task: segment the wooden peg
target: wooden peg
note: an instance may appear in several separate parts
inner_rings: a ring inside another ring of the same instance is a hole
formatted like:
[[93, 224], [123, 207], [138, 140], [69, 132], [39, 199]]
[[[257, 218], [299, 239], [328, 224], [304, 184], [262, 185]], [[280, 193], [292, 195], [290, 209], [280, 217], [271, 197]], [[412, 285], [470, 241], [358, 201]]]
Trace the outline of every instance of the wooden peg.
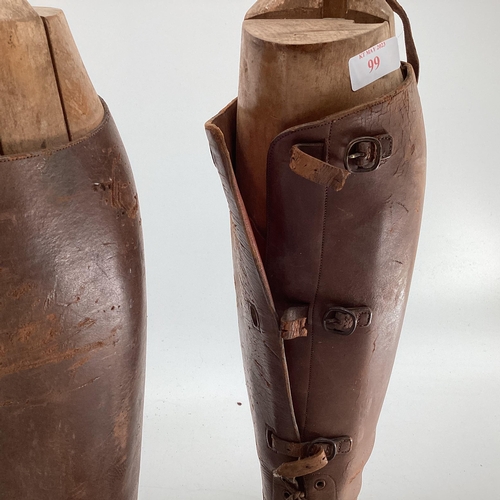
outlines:
[[251, 218], [260, 234], [265, 237], [266, 227], [266, 166], [268, 149], [273, 139], [287, 128], [323, 118], [328, 115], [368, 102], [396, 88], [402, 81], [402, 72], [398, 70], [356, 92], [352, 91], [348, 62], [350, 58], [395, 35], [393, 12], [384, 0], [341, 0], [324, 2], [319, 0], [260, 0], [250, 9], [243, 24], [243, 30], [237, 120], [236, 171], [241, 191]]

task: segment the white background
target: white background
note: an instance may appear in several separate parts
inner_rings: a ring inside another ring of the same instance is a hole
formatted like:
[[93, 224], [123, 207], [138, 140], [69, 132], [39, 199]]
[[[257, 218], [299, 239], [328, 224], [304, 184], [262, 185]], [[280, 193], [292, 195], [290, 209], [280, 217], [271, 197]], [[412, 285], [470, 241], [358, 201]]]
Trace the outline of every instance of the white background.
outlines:
[[[141, 199], [147, 261], [149, 297], [149, 347], [146, 408], [140, 500], [260, 500], [260, 477], [242, 369], [236, 320], [226, 202], [206, 144], [203, 123], [236, 96], [241, 22], [253, 0], [47, 0], [47, 6], [63, 7], [94, 84], [110, 106], [131, 158]], [[366, 469], [362, 500], [500, 500], [500, 196], [500, 132], [498, 0], [402, 0], [411, 18], [422, 62], [420, 88], [428, 130], [429, 168], [425, 216], [413, 289], [397, 362], [381, 419], [375, 452]]]

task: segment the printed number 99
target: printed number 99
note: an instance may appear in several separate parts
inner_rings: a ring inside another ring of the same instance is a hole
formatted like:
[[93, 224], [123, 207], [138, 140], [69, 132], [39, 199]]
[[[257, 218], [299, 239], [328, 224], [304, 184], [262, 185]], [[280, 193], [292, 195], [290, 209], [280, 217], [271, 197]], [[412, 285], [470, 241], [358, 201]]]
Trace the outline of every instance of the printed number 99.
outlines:
[[368, 62], [368, 66], [370, 70], [370, 73], [379, 68], [381, 63], [380, 59], [377, 55], [374, 59], [370, 59]]

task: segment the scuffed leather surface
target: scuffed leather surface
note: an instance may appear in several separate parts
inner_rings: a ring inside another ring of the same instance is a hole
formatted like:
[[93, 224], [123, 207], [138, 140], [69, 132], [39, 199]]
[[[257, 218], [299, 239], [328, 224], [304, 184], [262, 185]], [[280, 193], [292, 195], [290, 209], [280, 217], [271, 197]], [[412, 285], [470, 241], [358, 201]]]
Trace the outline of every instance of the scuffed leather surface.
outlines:
[[[309, 303], [313, 314], [308, 336], [286, 344], [289, 370], [296, 417], [303, 441], [328, 436], [347, 435], [354, 439], [353, 452], [333, 460], [323, 472], [335, 481], [339, 500], [357, 499], [360, 483], [360, 474], [372, 450], [376, 426], [392, 369], [407, 300], [419, 235], [425, 182], [425, 139], [423, 122], [414, 74], [410, 66], [406, 66], [407, 75], [404, 84], [397, 91], [368, 105], [284, 132], [271, 144], [268, 166], [268, 244], [265, 265], [278, 315], [295, 303]], [[325, 142], [328, 152], [328, 163], [342, 165], [345, 152], [350, 142], [359, 137], [379, 135], [389, 133], [394, 139], [394, 154], [377, 171], [351, 175], [341, 191], [325, 188], [296, 175], [289, 167], [289, 152], [294, 143]], [[371, 326], [348, 337], [338, 336], [325, 330], [322, 323], [325, 314], [332, 305], [351, 307], [368, 306], [374, 312]], [[314, 488], [306, 498], [317, 498]]]
[[280, 437], [292, 441], [297, 441], [299, 436], [292, 405], [283, 340], [281, 337], [280, 326], [246, 210], [238, 188], [234, 173], [232, 159], [234, 149], [236, 106], [234, 102], [207, 124], [207, 134], [214, 162], [220, 174], [224, 190], [228, 200], [231, 218], [231, 227], [240, 333], [248, 392], [255, 425], [255, 430], [259, 455], [264, 465], [264, 478], [265, 498], [272, 498], [272, 481], [269, 481], [269, 472], [278, 467], [287, 458], [269, 451], [266, 431], [280, 429]]
[[[321, 437], [351, 436], [354, 442], [352, 452], [333, 459], [323, 471], [304, 477], [302, 485], [308, 500], [356, 500], [361, 486], [361, 472], [372, 451], [376, 427], [391, 372], [403, 320], [418, 242], [425, 182], [425, 135], [415, 75], [410, 65], [404, 65], [405, 81], [396, 91], [363, 106], [285, 131], [273, 143], [269, 152], [268, 173], [268, 237], [263, 269], [245, 209], [234, 176], [231, 157], [235, 138], [235, 103], [208, 124], [210, 144], [231, 208], [236, 283], [247, 380], [255, 423], [259, 455], [263, 470], [265, 500], [281, 500], [288, 489], [282, 480], [273, 477], [272, 471], [283, 462], [294, 459], [275, 454], [267, 445], [265, 430], [270, 428], [281, 439], [303, 443]], [[343, 189], [337, 192], [300, 177], [289, 168], [292, 145], [325, 142], [328, 154], [324, 161], [342, 166], [346, 147], [356, 138], [389, 134], [394, 138], [394, 154], [375, 172], [350, 175]], [[354, 308], [367, 306], [374, 312], [371, 327], [358, 330], [348, 337], [336, 335], [323, 329], [323, 316], [331, 306]], [[287, 341], [284, 357], [277, 320], [288, 308], [310, 304], [309, 337]], [[260, 328], [253, 328], [248, 304], [256, 305], [261, 319]], [[294, 409], [289, 412], [290, 388]], [[317, 489], [317, 480], [327, 487]], [[300, 432], [296, 436], [295, 421]]]
[[0, 500], [135, 500], [137, 496], [142, 420], [146, 318], [142, 235], [137, 196], [128, 159], [113, 121], [107, 110], [104, 122], [91, 135], [66, 147], [22, 156], [0, 157], [0, 381]]

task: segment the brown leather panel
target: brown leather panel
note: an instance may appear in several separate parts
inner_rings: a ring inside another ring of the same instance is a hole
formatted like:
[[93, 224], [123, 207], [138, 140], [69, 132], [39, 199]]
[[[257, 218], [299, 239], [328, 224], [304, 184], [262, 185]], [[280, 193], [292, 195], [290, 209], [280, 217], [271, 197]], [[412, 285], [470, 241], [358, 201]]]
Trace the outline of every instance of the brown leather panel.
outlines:
[[70, 499], [133, 500], [137, 499], [143, 402], [146, 314], [141, 224], [135, 187], [127, 156], [113, 121], [106, 109], [106, 117], [100, 127], [87, 137], [66, 147], [22, 156], [0, 157], [0, 401], [0, 500], [66, 500]]
[[[376, 426], [389, 379], [401, 328], [414, 263], [420, 225], [425, 181], [425, 136], [415, 76], [411, 66], [405, 65], [406, 78], [402, 86], [394, 92], [367, 105], [329, 117], [322, 121], [294, 128], [281, 134], [270, 147], [268, 167], [268, 246], [265, 264], [278, 315], [296, 303], [309, 303], [312, 308], [312, 321], [308, 326], [309, 336], [285, 343], [294, 405], [302, 442], [328, 436], [351, 436], [354, 442], [352, 454], [337, 457], [322, 471], [335, 481], [339, 500], [356, 500], [360, 483], [356, 480], [372, 450]], [[346, 149], [354, 138], [390, 134], [395, 141], [392, 156], [376, 171], [350, 175], [341, 191], [325, 188], [295, 174], [289, 167], [290, 153], [294, 144], [327, 142], [328, 146], [328, 163], [342, 164]], [[373, 311], [372, 325], [347, 337], [326, 332], [323, 325], [324, 314], [333, 306], [353, 308], [367, 306]], [[325, 495], [314, 488], [307, 491], [307, 500], [316, 500]]]
[[220, 175], [230, 209], [235, 273], [240, 332], [247, 384], [255, 426], [259, 455], [269, 471], [276, 469], [286, 458], [270, 451], [267, 440], [268, 429], [280, 428], [280, 437], [290, 441], [298, 441], [298, 431], [293, 411], [283, 339], [281, 337], [280, 322], [276, 312], [248, 216], [237, 185], [232, 164], [231, 153], [234, 149], [234, 141], [236, 102], [234, 102], [206, 125], [208, 137], [213, 158]]
[[[361, 486], [361, 472], [372, 450], [376, 426], [391, 371], [405, 309], [418, 240], [425, 181], [425, 136], [415, 76], [410, 65], [403, 65], [406, 80], [397, 90], [369, 104], [285, 131], [271, 145], [268, 165], [269, 235], [264, 269], [232, 168], [235, 134], [235, 102], [206, 125], [212, 153], [221, 176], [231, 212], [236, 284], [245, 369], [256, 430], [259, 456], [262, 464], [265, 500], [280, 500], [285, 496], [315, 500], [356, 500]], [[338, 192], [297, 175], [289, 167], [293, 145], [326, 144], [325, 162], [341, 166], [352, 142], [359, 138], [391, 136], [392, 154], [375, 171], [351, 174]], [[307, 475], [296, 483], [273, 476], [272, 471], [295, 458], [272, 450], [269, 441], [270, 431], [284, 441], [299, 443], [348, 435], [354, 441], [348, 454], [339, 454], [320, 471]], [[286, 358], [278, 320], [298, 305], [310, 305], [307, 324], [308, 336], [286, 341]], [[326, 314], [332, 311], [359, 311], [358, 328], [346, 335], [330, 322], [342, 323], [342, 317], [331, 318]]]

